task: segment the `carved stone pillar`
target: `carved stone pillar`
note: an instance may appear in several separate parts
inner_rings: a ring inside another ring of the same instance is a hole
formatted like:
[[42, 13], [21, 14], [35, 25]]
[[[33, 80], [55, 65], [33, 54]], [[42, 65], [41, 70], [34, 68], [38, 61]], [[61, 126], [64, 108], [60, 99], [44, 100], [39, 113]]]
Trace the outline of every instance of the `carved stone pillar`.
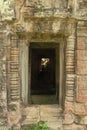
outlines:
[[70, 102], [74, 101], [74, 96], [75, 82], [75, 37], [73, 36], [69, 36], [67, 40], [66, 51], [66, 101], [70, 101]]
[[11, 101], [15, 101], [20, 99], [20, 82], [19, 67], [19, 54], [18, 39], [15, 37], [11, 37], [11, 42], [9, 50], [10, 52], [9, 62], [8, 60], [9, 64], [9, 67], [8, 65], [9, 68], [8, 67], [9, 70], [8, 74], [9, 76], [9, 95], [7, 96], [9, 96], [8, 100]]
[[[65, 52], [65, 60], [66, 64], [65, 68], [66, 76], [66, 82], [65, 86], [66, 84], [66, 88], [65, 103], [64, 118], [63, 125], [64, 123], [64, 129], [67, 129], [67, 126], [71, 124], [73, 124], [74, 120], [73, 115], [74, 110], [75, 94], [75, 51], [76, 47], [75, 49], [76, 43], [76, 36], [75, 34], [76, 28], [73, 28], [76, 26], [73, 26], [71, 29], [69, 28], [71, 32], [71, 36], [70, 34], [68, 38], [67, 37], [67, 42]], [[76, 24], [72, 24], [74, 25]]]
[[9, 109], [8, 116], [8, 122], [10, 127], [16, 129], [16, 127], [18, 127], [17, 129], [19, 129], [20, 125], [19, 121], [21, 117], [20, 110], [20, 75], [19, 71], [20, 73], [19, 68], [20, 70], [19, 63], [19, 43], [18, 39], [16, 35], [12, 36], [10, 36], [10, 43], [8, 47], [8, 57], [7, 61], [8, 59], [7, 63], [8, 62], [7, 66], [9, 67], [7, 67], [8, 73], [7, 79], [8, 85], [7, 83], [8, 91], [8, 111]]

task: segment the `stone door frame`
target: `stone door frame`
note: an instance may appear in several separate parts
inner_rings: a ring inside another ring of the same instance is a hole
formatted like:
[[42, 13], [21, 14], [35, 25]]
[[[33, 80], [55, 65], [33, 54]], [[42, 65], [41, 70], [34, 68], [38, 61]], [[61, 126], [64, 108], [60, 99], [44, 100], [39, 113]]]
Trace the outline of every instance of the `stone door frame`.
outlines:
[[[31, 85], [30, 86], [31, 80], [31, 65], [29, 61], [30, 55], [29, 57], [30, 52], [29, 54], [30, 49], [29, 48], [31, 43], [36, 42], [32, 40], [28, 43], [28, 45], [24, 42], [26, 41], [22, 41], [20, 49], [20, 58], [21, 74], [21, 78], [22, 84], [21, 82], [22, 90], [21, 88], [22, 94], [22, 100], [24, 104], [28, 105], [31, 100], [30, 92], [29, 90], [31, 89], [29, 89]], [[59, 101], [58, 105], [62, 106], [63, 102], [64, 90], [64, 43], [65, 45], [64, 41], [65, 42], [64, 40], [59, 38], [58, 40], [53, 42], [54, 43], [55, 43], [56, 53], [58, 52], [58, 49], [57, 49], [59, 45], [59, 51], [60, 49], [59, 53], [60, 57], [59, 61], [60, 59], [59, 63], [60, 61], [60, 69], [59, 76], [60, 74], [59, 79], [60, 77], [59, 82]], [[58, 78], [57, 74], [58, 76], [57, 70], [58, 72], [57, 66], [56, 64], [56, 71], [57, 69], [56, 74], [56, 87], [58, 83], [57, 76]], [[41, 43], [41, 41], [38, 40], [36, 43]], [[51, 41], [47, 41], [47, 43], [52, 43]], [[46, 41], [42, 41], [42, 44], [44, 42]], [[52, 48], [52, 46], [49, 47]]]

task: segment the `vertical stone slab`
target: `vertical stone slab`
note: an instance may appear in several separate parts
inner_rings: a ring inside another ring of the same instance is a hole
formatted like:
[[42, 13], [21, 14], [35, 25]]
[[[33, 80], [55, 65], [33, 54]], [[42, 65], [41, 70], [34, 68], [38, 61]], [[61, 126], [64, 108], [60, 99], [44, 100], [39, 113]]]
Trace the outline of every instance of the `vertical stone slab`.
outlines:
[[29, 78], [30, 80], [29, 75], [30, 77], [29, 68], [29, 45], [27, 44], [29, 44], [27, 40], [21, 39], [20, 42], [20, 63], [21, 71], [20, 69], [21, 73], [21, 91], [22, 89], [21, 93], [23, 104], [26, 104], [27, 106], [29, 99], [29, 94], [30, 96], [29, 91], [29, 85], [30, 83]]
[[6, 36], [4, 32], [4, 29], [2, 33], [2, 30], [0, 30], [0, 129], [5, 129], [6, 127], [6, 130], [7, 130], [7, 96], [6, 81], [6, 41], [5, 40]]
[[78, 35], [77, 42], [77, 49], [76, 54], [77, 58], [76, 71], [77, 76], [76, 81], [77, 90], [76, 91], [76, 98], [77, 102], [82, 103], [83, 103], [87, 102], [87, 27], [86, 22], [82, 21], [83, 22], [78, 22], [77, 35]]

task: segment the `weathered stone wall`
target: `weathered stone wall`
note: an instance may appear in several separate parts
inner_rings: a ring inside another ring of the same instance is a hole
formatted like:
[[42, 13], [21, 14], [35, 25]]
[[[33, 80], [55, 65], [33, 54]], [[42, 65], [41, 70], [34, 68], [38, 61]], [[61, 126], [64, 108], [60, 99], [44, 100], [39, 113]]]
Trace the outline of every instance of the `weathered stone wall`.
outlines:
[[21, 124], [25, 118], [21, 112], [26, 111], [25, 107], [21, 106], [21, 102], [23, 103], [21, 99], [21, 75], [20, 70], [21, 72], [20, 65], [20, 44], [25, 41], [27, 45], [32, 39], [36, 41], [57, 41], [58, 39], [66, 41], [64, 45], [65, 53], [64, 51], [65, 57], [65, 84], [64, 84], [66, 92], [64, 98], [64, 110], [61, 116], [64, 115], [63, 124], [63, 128], [60, 129], [69, 130], [77, 130], [80, 128], [83, 130], [87, 130], [87, 72], [87, 1], [85, 0], [57, 0], [46, 0], [48, 1], [42, 0], [25, 0], [27, 1], [19, 0], [1, 0], [0, 3], [0, 130], [8, 129], [8, 128], [20, 129]]
[[[70, 130], [76, 129], [74, 130], [81, 129], [85, 130], [87, 129], [86, 125], [87, 125], [87, 93], [87, 82], [86, 78], [87, 72], [87, 62], [86, 64], [87, 57], [86, 53], [87, 49], [87, 28], [86, 21], [78, 21], [75, 29], [76, 29], [75, 39], [75, 43], [74, 50], [75, 51], [74, 56], [74, 64], [73, 73], [74, 75], [66, 77], [66, 94], [65, 105], [65, 109], [64, 116], [65, 114], [64, 123], [64, 129], [72, 129]], [[70, 61], [72, 57], [72, 55], [70, 55]], [[73, 51], [73, 47], [71, 47], [72, 52]], [[69, 76], [70, 74], [70, 68], [69, 70]], [[73, 44], [69, 44], [72, 46]], [[66, 97], [70, 96], [69, 97], [69, 98]], [[68, 42], [67, 43], [68, 45]]]
[[76, 67], [77, 81], [77, 85], [76, 83], [77, 89], [77, 96], [76, 98], [77, 102], [82, 103], [83, 103], [87, 102], [87, 87], [86, 89], [87, 82], [86, 77], [87, 79], [86, 74], [87, 76], [87, 22], [83, 21], [79, 21], [78, 23], [77, 30], [77, 41], [76, 56]]
[[[76, 79], [76, 98], [77, 106], [81, 109], [78, 109], [78, 113], [77, 114], [81, 117], [80, 119], [80, 123], [83, 124], [87, 124], [87, 115], [86, 117], [87, 111], [87, 22], [85, 21], [79, 21], [77, 25], [77, 44], [76, 48], [77, 46], [76, 51], [76, 76], [77, 74]], [[84, 107], [81, 107], [82, 106]]]
[[87, 18], [87, 1], [85, 0], [75, 0], [76, 5], [75, 3], [76, 7], [76, 10], [75, 8], [76, 14], [75, 12], [76, 17], [80, 18], [79, 17], [82, 19], [83, 18]]

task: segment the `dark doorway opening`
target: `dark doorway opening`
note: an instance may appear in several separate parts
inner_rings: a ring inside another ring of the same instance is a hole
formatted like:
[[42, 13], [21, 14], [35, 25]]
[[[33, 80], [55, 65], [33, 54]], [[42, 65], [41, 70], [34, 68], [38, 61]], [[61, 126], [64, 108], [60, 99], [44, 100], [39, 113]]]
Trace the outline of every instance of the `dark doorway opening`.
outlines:
[[56, 62], [55, 49], [44, 49], [38, 48], [40, 49], [36, 48], [38, 49], [33, 48], [35, 49], [31, 49], [31, 95], [55, 95], [56, 93], [55, 75], [56, 68], [55, 66]]
[[60, 89], [61, 82], [60, 84], [61, 79], [60, 66], [61, 61], [60, 58], [60, 44], [56, 43], [49, 43], [51, 42], [46, 43], [42, 42], [43, 43], [37, 42], [32, 42], [29, 47], [29, 85], [28, 96], [28, 100], [30, 104], [59, 104], [61, 96], [61, 92], [62, 86]]

